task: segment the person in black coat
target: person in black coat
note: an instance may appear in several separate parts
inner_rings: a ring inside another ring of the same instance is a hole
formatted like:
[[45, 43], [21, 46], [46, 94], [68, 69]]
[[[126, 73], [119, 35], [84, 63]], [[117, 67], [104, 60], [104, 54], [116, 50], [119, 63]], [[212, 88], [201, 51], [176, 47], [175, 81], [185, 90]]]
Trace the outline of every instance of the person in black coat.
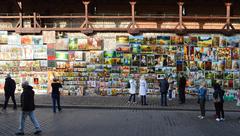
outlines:
[[10, 74], [7, 74], [7, 76], [5, 80], [4, 90], [5, 96], [5, 101], [4, 103], [3, 110], [6, 110], [10, 96], [12, 100], [14, 105], [13, 108], [16, 109], [17, 109], [16, 101], [15, 98], [15, 94], [16, 84], [14, 80], [12, 79]]
[[51, 83], [52, 89], [52, 94], [53, 108], [53, 112], [56, 113], [56, 103], [57, 101], [58, 109], [60, 112], [62, 110], [60, 104], [60, 93], [59, 88], [62, 88], [61, 82], [60, 84], [56, 78], [54, 78], [53, 81], [52, 85]]
[[186, 79], [182, 73], [180, 76], [178, 87], [179, 92], [179, 96], [180, 104], [186, 103], [185, 102], [185, 91], [186, 83]]
[[21, 95], [21, 101], [22, 113], [21, 111], [20, 116], [19, 131], [15, 134], [18, 135], [24, 135], [24, 126], [26, 117], [29, 116], [32, 122], [33, 123], [36, 130], [34, 133], [34, 134], [38, 134], [41, 133], [40, 125], [39, 124], [35, 116], [34, 110], [35, 110], [34, 98], [34, 94], [33, 87], [29, 85], [30, 84], [26, 81], [22, 83], [22, 85], [23, 91]]
[[167, 97], [169, 86], [169, 84], [166, 76], [165, 78], [160, 80], [160, 85], [161, 99], [161, 106], [167, 106]]
[[226, 120], [224, 118], [224, 111], [223, 106], [224, 100], [223, 96], [224, 98], [224, 93], [225, 93], [223, 89], [221, 87], [219, 83], [215, 83], [213, 87], [214, 88], [213, 99], [216, 112], [217, 117], [216, 120], [217, 121], [222, 121]]

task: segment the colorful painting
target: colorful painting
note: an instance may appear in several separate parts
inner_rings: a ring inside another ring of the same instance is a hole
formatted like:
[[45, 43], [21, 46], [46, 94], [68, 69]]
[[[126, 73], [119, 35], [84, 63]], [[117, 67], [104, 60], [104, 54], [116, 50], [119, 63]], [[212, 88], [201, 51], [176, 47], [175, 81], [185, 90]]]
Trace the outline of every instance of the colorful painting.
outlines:
[[68, 47], [69, 45], [69, 50], [79, 50], [78, 45], [78, 38], [72, 37], [70, 39], [69, 37]]
[[68, 50], [68, 45], [69, 39], [67, 38], [62, 38], [60, 39], [56, 39], [55, 48], [57, 50]]
[[8, 42], [8, 32], [6, 31], [0, 31], [0, 44], [7, 44]]
[[56, 60], [60, 60], [67, 61], [69, 57], [68, 54], [68, 52], [62, 51], [56, 51]]
[[120, 36], [116, 36], [116, 43], [119, 44], [124, 44], [124, 45], [129, 43], [129, 36], [126, 36], [122, 35]]
[[131, 44], [131, 47], [132, 53], [137, 54], [141, 52], [141, 48], [139, 47], [142, 45], [138, 44]]
[[132, 44], [142, 44], [143, 42], [144, 37], [141, 35], [139, 36], [129, 36], [129, 43]]
[[34, 59], [47, 59], [47, 46], [45, 45], [34, 45]]
[[157, 36], [157, 44], [160, 45], [170, 45], [171, 41], [170, 36]]
[[[171, 45], [181, 45], [184, 44], [184, 37], [183, 36], [171, 36]], [[188, 41], [186, 41], [187, 43]], [[187, 40], [187, 39], [186, 39]]]
[[44, 31], [42, 32], [43, 36], [43, 43], [48, 43], [46, 44], [51, 43], [56, 43], [56, 35], [55, 31]]
[[89, 46], [88, 49], [91, 50], [101, 50], [103, 47], [103, 39], [98, 37], [89, 37], [87, 38], [88, 46]]
[[25, 36], [21, 36], [21, 44], [24, 45], [31, 45], [33, 43], [32, 40], [32, 36], [27, 35]]
[[9, 35], [8, 38], [8, 45], [20, 45], [21, 43], [21, 39], [20, 35]]
[[43, 36], [32, 36], [32, 43], [35, 45], [43, 45]]
[[144, 45], [155, 45], [156, 43], [156, 37], [144, 37], [143, 42]]
[[151, 47], [151, 46], [146, 45], [142, 45], [140, 46], [141, 50], [141, 53], [153, 53], [153, 51]]
[[197, 45], [200, 47], [211, 47], [212, 45], [212, 37], [210, 36], [198, 36], [198, 40]]

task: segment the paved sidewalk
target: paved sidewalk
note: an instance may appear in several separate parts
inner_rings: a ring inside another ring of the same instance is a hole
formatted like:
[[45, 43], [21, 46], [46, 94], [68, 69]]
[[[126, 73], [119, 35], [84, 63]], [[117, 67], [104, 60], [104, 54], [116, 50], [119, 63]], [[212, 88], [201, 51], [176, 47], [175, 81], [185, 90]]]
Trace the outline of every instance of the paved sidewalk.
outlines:
[[[158, 96], [147, 96], [148, 105], [143, 107], [140, 103], [140, 99], [141, 98], [137, 97], [138, 104], [129, 104], [127, 103], [128, 99], [128, 96], [61, 96], [61, 105], [65, 108], [73, 108], [102, 109], [138, 109], [143, 110], [141, 109], [150, 110], [181, 110], [194, 111], [198, 111], [199, 109], [196, 98], [192, 98], [186, 99], [186, 104], [178, 104], [178, 103], [177, 99], [173, 99], [172, 101], [168, 101], [168, 106], [166, 107], [160, 106], [160, 97]], [[51, 96], [49, 95], [36, 95], [35, 98], [35, 104], [39, 107], [51, 107], [52, 105]], [[225, 111], [233, 111], [240, 112], [240, 107], [237, 107], [235, 101], [231, 102], [225, 102], [224, 107]], [[206, 110], [210, 111], [214, 111], [214, 106], [212, 101], [207, 101], [206, 104]], [[0, 105], [2, 106], [4, 102], [4, 97], [2, 94], [0, 97]], [[18, 105], [20, 101], [20, 96], [18, 95], [17, 94], [16, 98]], [[11, 105], [12, 101], [10, 100], [9, 104]]]

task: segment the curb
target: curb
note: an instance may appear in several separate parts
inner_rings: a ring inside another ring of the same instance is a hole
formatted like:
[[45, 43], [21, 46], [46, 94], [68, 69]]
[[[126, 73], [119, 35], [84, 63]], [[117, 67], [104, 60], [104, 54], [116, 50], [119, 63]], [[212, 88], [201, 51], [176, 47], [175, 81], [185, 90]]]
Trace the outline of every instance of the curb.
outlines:
[[[136, 106], [104, 106], [88, 105], [63, 105], [60, 107], [67, 109], [101, 109], [110, 110], [108, 109], [117, 110], [150, 110], [167, 111], [200, 111], [200, 109], [196, 108], [192, 109], [182, 108], [176, 108], [156, 107], [152, 107]], [[36, 108], [52, 108], [52, 105], [44, 104], [38, 104], [37, 103]], [[240, 112], [240, 110], [234, 109], [226, 109], [225, 112]], [[206, 111], [210, 111], [213, 112], [216, 110], [212, 109], [206, 109]], [[1, 108], [3, 105], [4, 104], [0, 104]], [[17, 104], [18, 107], [20, 107], [20, 104]], [[14, 104], [9, 104], [9, 106], [11, 106]]]

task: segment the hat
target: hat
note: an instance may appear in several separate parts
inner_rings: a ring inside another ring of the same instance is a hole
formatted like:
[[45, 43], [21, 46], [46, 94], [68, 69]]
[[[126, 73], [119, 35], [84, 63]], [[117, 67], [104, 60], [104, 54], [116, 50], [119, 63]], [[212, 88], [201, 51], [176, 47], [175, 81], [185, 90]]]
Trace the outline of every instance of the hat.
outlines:
[[29, 84], [29, 82], [28, 81], [24, 81], [23, 83], [22, 81], [22, 87], [30, 85]]
[[12, 78], [11, 77], [10, 73], [9, 72], [6, 77]]

